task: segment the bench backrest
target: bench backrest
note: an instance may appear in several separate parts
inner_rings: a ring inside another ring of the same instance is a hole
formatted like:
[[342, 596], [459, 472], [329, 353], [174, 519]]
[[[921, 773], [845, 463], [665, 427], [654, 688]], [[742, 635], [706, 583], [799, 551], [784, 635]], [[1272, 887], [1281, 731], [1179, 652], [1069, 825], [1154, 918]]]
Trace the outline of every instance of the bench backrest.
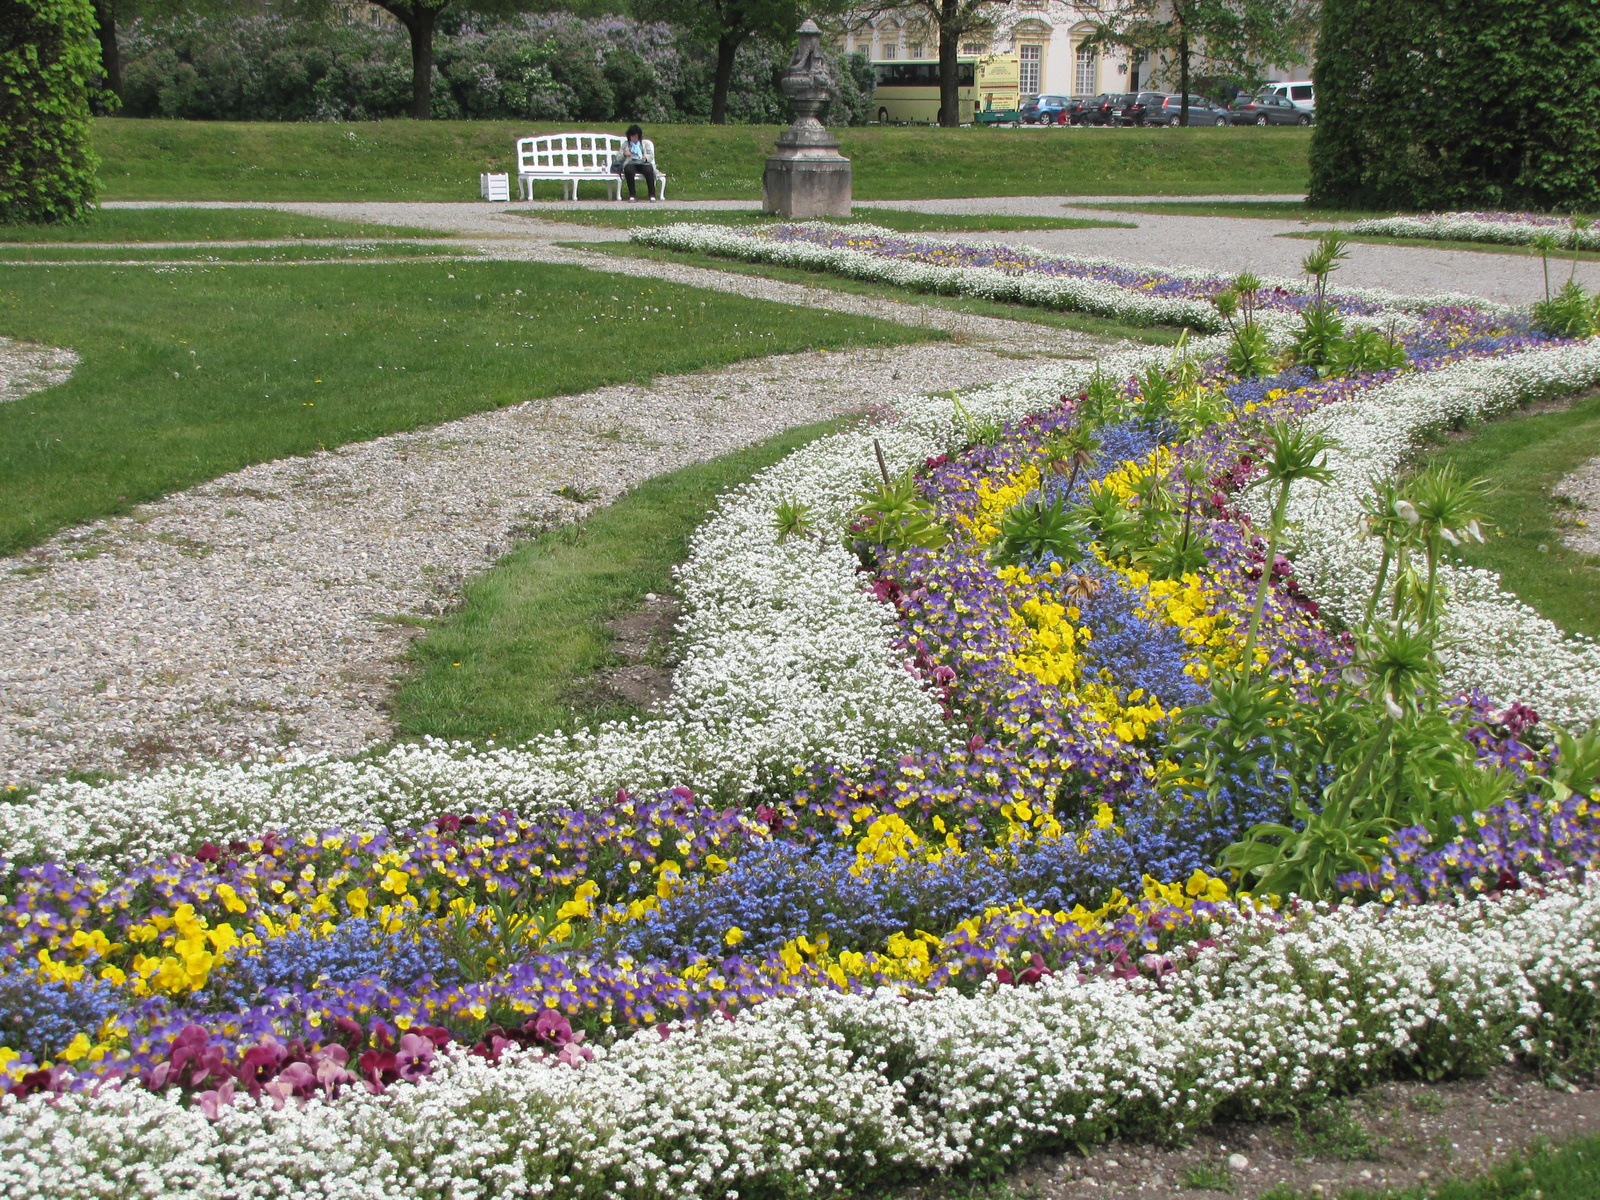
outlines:
[[612, 159], [621, 152], [624, 138], [613, 135], [580, 132], [519, 139], [517, 143], [518, 174], [609, 174]]

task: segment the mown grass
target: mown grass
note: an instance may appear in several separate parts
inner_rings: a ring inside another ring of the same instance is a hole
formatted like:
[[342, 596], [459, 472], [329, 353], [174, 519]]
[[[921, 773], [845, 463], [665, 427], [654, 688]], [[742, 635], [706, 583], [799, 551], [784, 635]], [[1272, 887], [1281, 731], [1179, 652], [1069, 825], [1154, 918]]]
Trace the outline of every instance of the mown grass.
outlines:
[[1359, 219], [1397, 215], [1394, 211], [1361, 211], [1312, 208], [1303, 201], [1193, 201], [1086, 203], [1070, 203], [1062, 206], [1071, 209], [1089, 209], [1155, 215], [1217, 217], [1315, 221], [1350, 221]]
[[99, 209], [82, 221], [56, 225], [0, 224], [0, 243], [114, 242], [118, 243], [253, 240], [293, 238], [360, 238], [433, 237], [452, 236], [417, 228], [318, 218], [267, 209], [208, 209], [160, 208], [156, 209]]
[[105, 516], [245, 466], [429, 425], [499, 406], [660, 374], [701, 370], [756, 356], [821, 347], [898, 344], [944, 335], [907, 326], [561, 265], [453, 261], [394, 265], [309, 264], [289, 269], [217, 266], [160, 268], [92, 266], [0, 268], [0, 335], [75, 349], [82, 358], [70, 381], [0, 406], [0, 554], [17, 552], [65, 526]]
[[[1400, 1190], [1352, 1190], [1340, 1193], [1341, 1200], [1591, 1200], [1600, 1195], [1600, 1136], [1584, 1136], [1558, 1147], [1539, 1147], [1517, 1157], [1476, 1178], [1447, 1180]], [[1262, 1200], [1312, 1200], [1309, 1196], [1284, 1187], [1267, 1192]]]
[[[1466, 240], [1398, 237], [1378, 235], [1341, 233], [1345, 241], [1379, 245], [1441, 250], [1461, 250], [1538, 257], [1538, 252], [1532, 247]], [[1552, 268], [1561, 261], [1569, 262], [1575, 257], [1581, 261], [1600, 261], [1600, 252], [1562, 249], [1551, 255]], [[1279, 237], [1315, 239], [1323, 235], [1319, 232], [1296, 232], [1278, 234]]]
[[1120, 338], [1158, 345], [1175, 345], [1183, 330], [1167, 326], [1138, 326], [1094, 315], [969, 297], [956, 297], [910, 291], [893, 285], [857, 280], [819, 271], [746, 262], [704, 254], [676, 252], [621, 241], [560, 244], [622, 257], [676, 262], [724, 272], [739, 273], [835, 291], [989, 317], [1048, 325], [1111, 339]]
[[[1135, 228], [1133, 223], [1094, 219], [1039, 217], [1006, 215], [930, 213], [857, 206], [851, 218], [821, 218], [831, 224], [869, 223], [900, 232], [971, 232], [1098, 228]], [[574, 209], [569, 214], [555, 210], [524, 210], [515, 214], [541, 221], [602, 227], [627, 228], [689, 222], [705, 224], [737, 225], [778, 223], [784, 219], [758, 210], [676, 210], [669, 208], [643, 208], [633, 205], [618, 209]]]
[[[519, 136], [570, 131], [574, 124], [489, 122], [255, 123], [165, 121], [103, 118], [93, 124], [107, 199], [258, 200], [474, 200], [480, 171], [514, 171], [514, 141]], [[1044, 137], [1022, 130], [865, 127], [837, 130], [843, 153], [852, 159], [855, 197], [862, 200], [1024, 195], [1177, 195], [1303, 191], [1307, 183], [1309, 129], [1133, 129]], [[772, 151], [779, 126], [654, 126], [649, 130], [674, 199], [759, 199], [765, 157]], [[536, 194], [554, 200], [561, 185], [549, 182]], [[623, 124], [580, 127], [621, 134]]]
[[585, 684], [614, 662], [606, 622], [640, 604], [647, 594], [671, 592], [671, 566], [686, 557], [689, 535], [710, 515], [717, 497], [798, 447], [840, 427], [842, 420], [798, 427], [757, 445], [650, 479], [582, 521], [535, 537], [512, 551], [491, 570], [466, 585], [460, 610], [439, 622], [412, 646], [412, 669], [393, 697], [393, 713], [401, 735], [513, 741], [632, 715], [638, 711]]
[[1586, 460], [1600, 454], [1600, 395], [1591, 395], [1567, 410], [1512, 416], [1487, 424], [1468, 438], [1447, 441], [1424, 454], [1423, 463], [1452, 463], [1466, 476], [1486, 479], [1496, 490], [1487, 504], [1495, 529], [1486, 545], [1468, 547], [1458, 556], [1466, 563], [1499, 571], [1506, 587], [1566, 632], [1600, 636], [1600, 558], [1577, 553], [1564, 545], [1557, 517], [1563, 506], [1550, 492], [1555, 483]]
[[68, 244], [53, 246], [21, 246], [0, 244], [0, 265], [11, 263], [108, 263], [142, 261], [165, 262], [249, 263], [301, 262], [441, 256], [470, 257], [481, 253], [476, 247], [427, 245], [405, 242], [365, 242], [346, 244], [290, 244], [260, 247], [219, 245], [203, 246], [133, 244], [119, 247], [84, 246]]

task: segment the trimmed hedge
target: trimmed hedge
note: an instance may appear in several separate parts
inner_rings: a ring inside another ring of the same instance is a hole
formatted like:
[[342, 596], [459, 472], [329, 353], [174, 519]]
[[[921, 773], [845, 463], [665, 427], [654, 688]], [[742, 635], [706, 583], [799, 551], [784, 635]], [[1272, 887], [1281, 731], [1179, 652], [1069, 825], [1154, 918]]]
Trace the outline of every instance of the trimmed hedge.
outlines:
[[89, 89], [99, 70], [100, 56], [92, 0], [0, 0], [0, 223], [57, 222], [80, 218], [94, 203], [98, 160], [89, 147], [90, 130]]
[[1455, 209], [1481, 207], [1547, 210], [1596, 209], [1600, 200], [1600, 4], [1585, 0], [1325, 0], [1315, 75], [1319, 115], [1311, 152], [1311, 203], [1354, 208]]

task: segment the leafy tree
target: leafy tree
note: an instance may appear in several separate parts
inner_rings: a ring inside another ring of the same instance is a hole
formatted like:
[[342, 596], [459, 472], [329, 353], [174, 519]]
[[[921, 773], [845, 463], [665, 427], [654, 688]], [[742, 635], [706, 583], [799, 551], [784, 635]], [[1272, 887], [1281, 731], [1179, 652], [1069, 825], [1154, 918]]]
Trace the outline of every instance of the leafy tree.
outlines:
[[938, 48], [940, 91], [939, 124], [944, 127], [960, 126], [959, 95], [960, 81], [958, 59], [962, 41], [978, 35], [988, 36], [993, 32], [1002, 8], [1009, 0], [887, 0], [872, 11], [910, 10], [923, 13], [938, 32]]
[[94, 36], [94, 17], [90, 0], [7, 0], [0, 4], [0, 222], [51, 222], [79, 219], [94, 203], [97, 160], [89, 147], [89, 94], [98, 56]]
[[1294, 19], [1296, 10], [1290, 0], [1128, 0], [1114, 13], [1097, 23], [1086, 45], [1123, 47], [1177, 64], [1181, 99], [1180, 124], [1188, 126], [1192, 71], [1197, 62], [1209, 73], [1252, 82], [1258, 80], [1261, 64], [1288, 59], [1293, 52], [1292, 40], [1302, 25]]
[[803, 5], [796, 0], [633, 0], [632, 15], [645, 20], [660, 20], [687, 28], [694, 36], [716, 47], [710, 120], [714, 125], [727, 123], [729, 85], [733, 75], [735, 58], [741, 46], [753, 38], [766, 38], [790, 45], [796, 30], [805, 17], [843, 11], [850, 6], [842, 0], [821, 0]]

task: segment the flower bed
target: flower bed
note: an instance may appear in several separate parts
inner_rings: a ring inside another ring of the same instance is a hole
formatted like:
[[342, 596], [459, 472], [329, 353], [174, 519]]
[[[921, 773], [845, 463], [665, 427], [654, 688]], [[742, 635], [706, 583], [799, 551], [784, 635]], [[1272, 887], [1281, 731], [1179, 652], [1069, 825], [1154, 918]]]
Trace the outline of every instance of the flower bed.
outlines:
[[[1111, 259], [1054, 257], [1026, 247], [925, 237], [909, 238], [870, 224], [843, 226], [813, 222], [742, 229], [688, 223], [632, 229], [629, 237], [639, 244], [821, 271], [928, 292], [953, 294], [1085, 312], [1140, 324], [1168, 324], [1215, 332], [1225, 326], [1211, 299], [1231, 281], [1214, 273], [1171, 268], [1156, 270]], [[1375, 289], [1348, 289], [1335, 298], [1342, 311], [1356, 319], [1383, 312], [1385, 320], [1443, 305], [1487, 306], [1477, 298], [1455, 295], [1405, 297]], [[1304, 280], [1267, 278], [1262, 318], [1281, 330], [1311, 301]]]
[[1448, 212], [1423, 215], [1362, 219], [1351, 225], [1351, 233], [1436, 240], [1472, 241], [1508, 245], [1533, 245], [1541, 236], [1553, 236], [1560, 247], [1600, 251], [1600, 230], [1578, 226], [1569, 218], [1530, 213], [1504, 212]]
[[[1168, 1136], [1220, 1114], [1245, 1114], [1397, 1069], [1458, 1073], [1516, 1054], [1558, 1070], [1585, 1053], [1600, 970], [1594, 747], [1545, 737], [1522, 701], [1586, 703], [1582, 688], [1534, 677], [1527, 693], [1453, 694], [1473, 660], [1441, 639], [1442, 669], [1390, 661], [1401, 618], [1431, 624], [1476, 601], [1468, 584], [1394, 586], [1395, 622], [1370, 622], [1343, 592], [1388, 594], [1364, 554], [1326, 546], [1361, 542], [1360, 470], [1393, 471], [1408, 440], [1439, 420], [1482, 415], [1600, 377], [1595, 345], [1546, 339], [1512, 316], [1442, 308], [1418, 314], [1375, 372], [1278, 363], [1248, 378], [1229, 368], [1222, 339], [1173, 353], [1143, 350], [950, 398], [909, 400], [889, 422], [807, 447], [730, 498], [697, 538], [682, 580], [691, 605], [680, 701], [665, 718], [488, 754], [437, 744], [351, 765], [314, 759], [47, 791], [4, 810], [0, 959], [0, 1064], [12, 1093], [0, 1107], [0, 1176], [17, 1195], [140, 1194], [720, 1194], [866, 1187], [925, 1169], [996, 1170], [1038, 1147], [1091, 1142], [1113, 1130]], [[1279, 902], [1260, 839], [1310, 837], [1373, 744], [1400, 744], [1397, 817], [1342, 821], [1360, 855], [1321, 855], [1361, 907]], [[1345, 442], [1309, 456], [1299, 494], [1272, 482], [1305, 430], [1338, 425]], [[1298, 515], [1301, 546], [1290, 560], [1284, 517]]]

